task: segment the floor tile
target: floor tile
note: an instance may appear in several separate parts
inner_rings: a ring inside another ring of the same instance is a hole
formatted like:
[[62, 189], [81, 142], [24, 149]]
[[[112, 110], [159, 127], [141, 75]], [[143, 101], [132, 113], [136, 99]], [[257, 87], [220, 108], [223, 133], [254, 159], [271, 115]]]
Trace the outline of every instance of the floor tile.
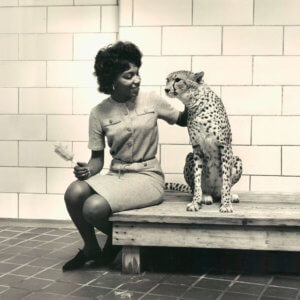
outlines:
[[110, 291], [111, 293], [111, 289], [105, 288], [95, 287], [89, 286], [85, 286], [83, 287], [71, 294], [73, 296], [86, 297], [90, 298], [94, 298], [108, 294]]
[[11, 273], [19, 275], [30, 276], [31, 276], [43, 270], [44, 269], [39, 267], [29, 266], [25, 265], [25, 266], [19, 268], [11, 272]]
[[33, 240], [26, 240], [28, 241], [24, 241], [18, 244], [20, 246], [22, 246], [30, 248], [34, 248], [42, 245], [44, 242]]
[[125, 290], [114, 290], [109, 293], [101, 298], [99, 299], [106, 300], [135, 300], [140, 299], [143, 295], [143, 293], [141, 293]]
[[69, 294], [80, 287], [80, 285], [72, 283], [62, 282], [54, 282], [54, 283], [47, 287], [42, 291], [45, 291], [47, 293], [53, 293], [62, 295], [66, 295]]
[[194, 286], [197, 287], [211, 289], [219, 290], [223, 290], [228, 287], [231, 281], [218, 279], [212, 279], [204, 278], [202, 279]]
[[288, 288], [278, 287], [268, 287], [264, 293], [263, 292], [263, 296], [272, 297], [284, 298], [289, 299], [295, 299], [296, 295], [297, 295], [298, 291], [297, 289]]
[[47, 270], [38, 273], [34, 275], [35, 278], [39, 278], [53, 280], [57, 280], [62, 277], [62, 273], [63, 274], [61, 270], [49, 269], [45, 269]]
[[28, 290], [32, 291], [36, 291], [40, 290], [45, 287], [53, 283], [53, 281], [42, 279], [32, 278], [30, 278], [14, 284], [14, 287]]
[[21, 266], [17, 264], [5, 263], [0, 263], [0, 273], [6, 273], [12, 271], [12, 270], [17, 268]]
[[58, 260], [53, 259], [49, 258], [42, 257], [38, 258], [30, 262], [28, 265], [42, 267], [50, 267], [57, 264]]
[[2, 241], [2, 245], [6, 245], [11, 246], [15, 245], [19, 244], [18, 245], [22, 243], [23, 241], [23, 239], [17, 238], [7, 238], [9, 239], [4, 239], [6, 240]]
[[300, 278], [296, 278], [294, 275], [294, 277], [290, 276], [275, 276], [271, 282], [270, 285], [272, 286], [276, 286], [287, 287], [300, 289]]
[[241, 282], [256, 283], [263, 284], [267, 284], [270, 280], [272, 276], [268, 275], [257, 275], [241, 274], [237, 281]]
[[264, 287], [264, 285], [253, 284], [236, 282], [228, 289], [228, 292], [234, 292], [246, 294], [258, 295], [263, 291]]
[[172, 296], [170, 296], [156, 295], [152, 294], [148, 294], [146, 295], [141, 299], [144, 300], [175, 300], [179, 298]]
[[3, 230], [4, 231], [0, 231], [0, 237], [14, 237], [20, 234], [20, 233], [15, 231]]
[[188, 286], [196, 282], [199, 278], [195, 276], [184, 275], [178, 274], [180, 275], [174, 275], [168, 276], [163, 279], [163, 283], [175, 284], [184, 285], [188, 285]]
[[258, 296], [252, 295], [242, 294], [236, 293], [232, 293], [228, 292], [226, 293], [222, 296], [221, 300], [254, 300], [258, 299]]
[[5, 261], [9, 263], [20, 264], [25, 264], [35, 259], [33, 258], [35, 257], [24, 255], [17, 255], [13, 257]]
[[7, 274], [0, 277], [0, 285], [11, 286], [9, 287], [15, 286], [15, 284], [20, 282], [27, 278], [24, 276], [15, 275], [11, 274]]
[[40, 235], [36, 236], [33, 240], [40, 241], [52, 241], [58, 238], [57, 236], [53, 235], [45, 234]]
[[31, 293], [31, 291], [22, 289], [12, 288], [10, 288], [4, 292], [0, 295], [1, 296], [1, 300], [18, 300], [23, 298], [27, 295]]
[[45, 293], [39, 292], [33, 292], [24, 298], [24, 300], [64, 300], [62, 299], [67, 300], [64, 296], [60, 296], [56, 294]]
[[92, 281], [94, 282], [94, 281], [98, 276], [94, 274], [96, 273], [91, 273], [83, 271], [72, 271], [68, 272], [61, 272], [61, 276], [59, 280], [60, 281], [67, 282], [71, 282], [81, 284], [86, 284]]
[[212, 300], [216, 300], [216, 299], [219, 295], [220, 297], [221, 291], [212, 290], [197, 288], [192, 288], [186, 292], [183, 296], [184, 299], [195, 299], [200, 300], [198, 299]]
[[125, 290], [141, 292], [147, 292], [154, 287], [157, 283], [149, 280], [147, 280], [141, 279], [143, 280], [138, 280], [135, 282], [130, 282], [123, 284], [120, 288], [120, 289]]
[[34, 228], [30, 230], [30, 233], [34, 233], [39, 234], [45, 233], [54, 230], [51, 228], [44, 228], [40, 227], [42, 228]]
[[151, 294], [165, 295], [172, 296], [176, 297], [175, 296], [179, 297], [180, 296], [187, 290], [188, 286], [182, 285], [174, 285], [162, 283], [163, 284], [158, 284], [155, 288], [151, 290]]

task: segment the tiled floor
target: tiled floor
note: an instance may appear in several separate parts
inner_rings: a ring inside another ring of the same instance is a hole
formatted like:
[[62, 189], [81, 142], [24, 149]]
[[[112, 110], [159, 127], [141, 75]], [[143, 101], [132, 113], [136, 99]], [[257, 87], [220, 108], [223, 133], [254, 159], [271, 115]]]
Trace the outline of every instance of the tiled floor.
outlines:
[[[139, 275], [125, 275], [121, 273], [121, 266], [120, 255], [116, 260], [113, 266], [109, 268], [97, 267], [91, 265], [82, 270], [62, 273], [61, 268], [63, 263], [77, 253], [78, 248], [82, 247], [81, 241], [77, 232], [72, 228], [54, 228], [0, 225], [0, 299], [42, 299], [137, 299], [149, 300], [160, 299], [202, 299], [206, 300], [215, 299], [243, 300], [252, 299], [300, 299], [300, 277], [297, 273], [299, 265], [299, 253], [240, 251], [161, 248], [142, 248], [142, 265], [144, 272]], [[105, 239], [103, 235], [99, 235], [99, 241], [102, 246]]]

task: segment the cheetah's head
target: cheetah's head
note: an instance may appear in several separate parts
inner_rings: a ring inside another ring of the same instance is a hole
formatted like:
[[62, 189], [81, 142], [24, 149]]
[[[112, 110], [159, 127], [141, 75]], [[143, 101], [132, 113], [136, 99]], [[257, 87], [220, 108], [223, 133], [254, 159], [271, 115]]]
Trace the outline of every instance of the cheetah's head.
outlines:
[[167, 77], [165, 91], [166, 95], [172, 98], [176, 97], [177, 98], [181, 98], [188, 91], [192, 89], [197, 89], [199, 88], [199, 84], [203, 83], [202, 79], [204, 75], [204, 72], [194, 73], [190, 71], [178, 71], [170, 73]]

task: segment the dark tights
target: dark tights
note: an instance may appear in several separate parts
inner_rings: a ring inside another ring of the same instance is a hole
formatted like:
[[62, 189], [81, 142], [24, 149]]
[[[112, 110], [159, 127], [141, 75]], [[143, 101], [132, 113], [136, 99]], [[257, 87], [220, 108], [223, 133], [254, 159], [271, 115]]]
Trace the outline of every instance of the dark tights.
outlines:
[[65, 201], [67, 209], [72, 220], [76, 226], [84, 242], [84, 246], [83, 251], [85, 255], [89, 256], [97, 253], [100, 249], [99, 245], [96, 238], [94, 227], [106, 234], [108, 237], [105, 247], [109, 247], [111, 244], [112, 230], [111, 225], [108, 219], [112, 212], [108, 202], [101, 196], [93, 191], [85, 181], [76, 181], [71, 183], [65, 194]]

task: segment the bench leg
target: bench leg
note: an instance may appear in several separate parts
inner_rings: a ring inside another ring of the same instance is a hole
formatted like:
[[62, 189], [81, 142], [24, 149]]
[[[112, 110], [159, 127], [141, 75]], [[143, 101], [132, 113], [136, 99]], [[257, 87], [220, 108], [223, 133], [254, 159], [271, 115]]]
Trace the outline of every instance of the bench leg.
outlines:
[[140, 248], [135, 246], [123, 246], [122, 251], [122, 271], [123, 273], [132, 274], [136, 274], [140, 273]]

